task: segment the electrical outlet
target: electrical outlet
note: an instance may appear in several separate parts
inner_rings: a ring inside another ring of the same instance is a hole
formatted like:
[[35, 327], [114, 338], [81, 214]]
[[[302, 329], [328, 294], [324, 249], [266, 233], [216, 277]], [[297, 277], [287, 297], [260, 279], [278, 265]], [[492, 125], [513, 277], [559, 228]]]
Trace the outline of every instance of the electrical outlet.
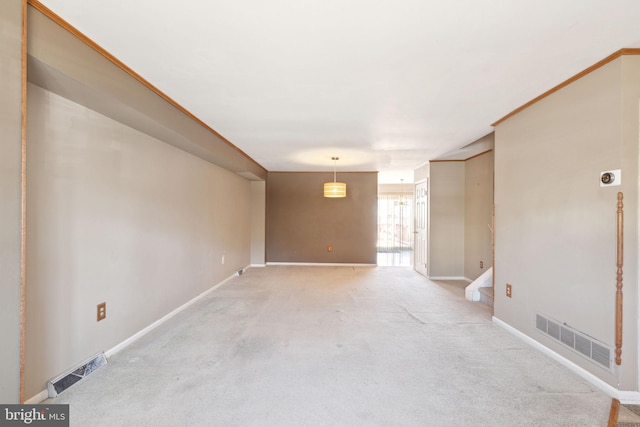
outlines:
[[221, 264], [224, 264], [225, 262], [225, 255], [222, 255], [221, 260]]
[[510, 284], [506, 284], [506, 296], [510, 298], [512, 297], [512, 285]]
[[327, 251], [330, 252], [334, 251], [333, 250], [332, 246], [330, 245], [327, 246]]
[[483, 261], [480, 261], [480, 268], [483, 268]]
[[104, 302], [97, 305], [97, 321], [100, 321], [105, 319], [106, 317], [106, 302]]

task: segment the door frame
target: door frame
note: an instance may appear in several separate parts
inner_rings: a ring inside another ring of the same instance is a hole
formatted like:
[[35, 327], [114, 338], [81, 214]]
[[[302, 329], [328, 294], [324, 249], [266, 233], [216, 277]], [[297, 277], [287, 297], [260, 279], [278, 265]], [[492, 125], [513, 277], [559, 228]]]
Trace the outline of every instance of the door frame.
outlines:
[[[429, 277], [429, 177], [414, 183], [414, 242], [414, 259], [413, 266], [414, 270], [426, 277]], [[423, 216], [424, 230], [423, 228], [424, 238], [424, 247], [419, 250], [418, 247], [420, 229], [417, 224], [421, 218], [420, 214]], [[424, 203], [424, 211], [420, 213], [419, 204], [423, 199]], [[422, 259], [419, 259], [418, 254], [422, 255]], [[424, 193], [419, 197], [419, 191]], [[421, 264], [425, 267], [420, 266]]]

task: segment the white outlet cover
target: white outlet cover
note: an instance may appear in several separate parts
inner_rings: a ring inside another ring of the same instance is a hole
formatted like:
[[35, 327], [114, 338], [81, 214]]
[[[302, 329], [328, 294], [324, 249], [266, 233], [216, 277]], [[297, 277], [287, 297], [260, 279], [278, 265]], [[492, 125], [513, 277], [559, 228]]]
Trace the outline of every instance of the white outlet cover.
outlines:
[[[616, 170], [604, 171], [599, 174], [599, 177], [600, 187], [606, 187], [617, 186], [621, 185], [622, 181], [622, 177], [620, 168]], [[613, 182], [608, 184], [604, 184], [601, 179], [603, 175], [603, 174], [608, 173], [613, 174], [614, 178]]]

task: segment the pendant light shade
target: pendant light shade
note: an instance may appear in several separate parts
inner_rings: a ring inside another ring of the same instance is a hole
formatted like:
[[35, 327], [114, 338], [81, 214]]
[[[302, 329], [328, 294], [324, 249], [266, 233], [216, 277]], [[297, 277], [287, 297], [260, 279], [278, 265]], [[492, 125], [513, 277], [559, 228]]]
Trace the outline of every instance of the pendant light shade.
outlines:
[[346, 197], [346, 183], [338, 182], [328, 182], [324, 184], [324, 197], [331, 198], [342, 198]]
[[324, 198], [342, 198], [346, 197], [346, 183], [336, 182], [336, 163], [339, 158], [337, 157], [332, 157], [332, 160], [334, 160], [334, 178], [333, 182], [324, 183]]

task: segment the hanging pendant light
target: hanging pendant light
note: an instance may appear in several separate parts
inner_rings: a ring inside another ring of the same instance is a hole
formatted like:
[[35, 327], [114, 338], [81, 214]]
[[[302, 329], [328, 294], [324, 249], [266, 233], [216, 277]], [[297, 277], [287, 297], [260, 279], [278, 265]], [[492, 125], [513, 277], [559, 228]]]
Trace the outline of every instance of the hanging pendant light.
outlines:
[[333, 182], [324, 183], [324, 197], [329, 198], [342, 198], [346, 197], [346, 183], [336, 182], [336, 163], [339, 158], [337, 157], [331, 157], [334, 162], [334, 178]]

